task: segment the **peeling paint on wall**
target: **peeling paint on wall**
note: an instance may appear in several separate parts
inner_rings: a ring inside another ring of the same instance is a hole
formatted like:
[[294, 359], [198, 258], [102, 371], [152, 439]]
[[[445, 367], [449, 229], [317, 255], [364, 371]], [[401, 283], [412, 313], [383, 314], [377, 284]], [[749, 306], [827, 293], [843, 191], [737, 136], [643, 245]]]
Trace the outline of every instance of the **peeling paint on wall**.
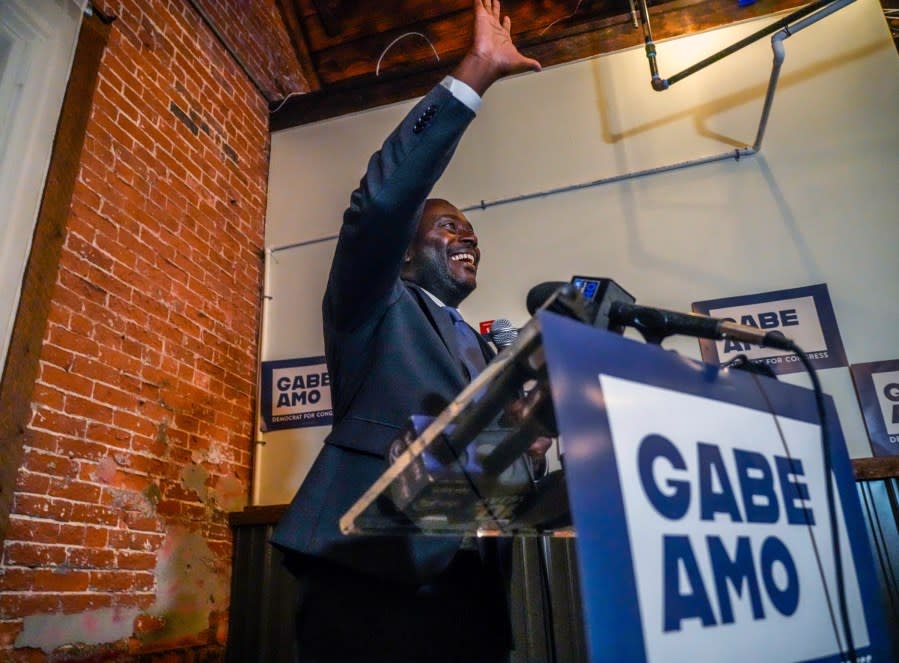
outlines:
[[195, 451], [192, 456], [192, 460], [196, 463], [207, 462], [213, 465], [218, 465], [227, 461], [226, 457], [222, 454], [221, 448], [217, 445], [214, 445], [203, 453]]
[[110, 488], [109, 493], [111, 497], [110, 505], [123, 510], [138, 512], [146, 516], [153, 516], [155, 512], [156, 503], [148, 496], [147, 491], [138, 492], [114, 488]]
[[108, 456], [100, 460], [97, 466], [95, 476], [98, 481], [108, 484], [113, 484], [116, 478], [117, 464], [115, 460], [112, 457]]
[[132, 635], [134, 621], [141, 611], [133, 608], [104, 608], [76, 614], [41, 614], [25, 617], [22, 630], [15, 642], [16, 648], [25, 647], [35, 647], [49, 653], [61, 646], [76, 643], [91, 645], [116, 642]]
[[206, 484], [209, 475], [206, 469], [201, 466], [193, 464], [184, 468], [181, 474], [181, 481], [183, 486], [189, 490], [193, 491], [197, 494], [200, 501], [206, 502], [208, 490]]
[[210, 613], [227, 608], [228, 595], [227, 574], [201, 534], [178, 527], [168, 529], [165, 541], [157, 554], [157, 592], [155, 604], [148, 612], [159, 620], [159, 627], [140, 635], [145, 642], [158, 643], [197, 635], [207, 630], [210, 624]]
[[245, 485], [238, 478], [231, 476], [220, 477], [215, 486], [214, 493], [214, 498], [219, 508], [227, 512], [239, 511], [243, 509], [247, 502], [247, 490]]
[[162, 496], [161, 490], [156, 483], [151, 483], [142, 493], [144, 496], [154, 509], [158, 504]]

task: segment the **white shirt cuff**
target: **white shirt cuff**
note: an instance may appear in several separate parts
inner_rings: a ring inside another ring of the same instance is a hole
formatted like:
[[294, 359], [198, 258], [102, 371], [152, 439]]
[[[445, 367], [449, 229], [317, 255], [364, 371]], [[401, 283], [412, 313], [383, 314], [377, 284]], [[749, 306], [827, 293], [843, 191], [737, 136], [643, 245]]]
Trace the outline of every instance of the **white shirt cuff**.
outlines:
[[479, 111], [482, 101], [480, 96], [467, 84], [449, 75], [448, 75], [441, 81], [441, 85], [447, 89], [457, 99], [471, 109], [475, 114]]

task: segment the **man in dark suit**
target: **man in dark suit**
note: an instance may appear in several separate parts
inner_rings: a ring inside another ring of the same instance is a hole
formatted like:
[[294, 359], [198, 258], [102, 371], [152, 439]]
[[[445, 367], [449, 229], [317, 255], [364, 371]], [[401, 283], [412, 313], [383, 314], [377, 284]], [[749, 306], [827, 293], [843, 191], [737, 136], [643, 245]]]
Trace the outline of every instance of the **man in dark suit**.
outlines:
[[338, 528], [338, 519], [385, 470], [388, 447], [413, 414], [427, 412], [427, 402], [450, 402], [493, 353], [471, 328], [471, 348], [459, 340], [452, 312], [475, 287], [480, 254], [473, 227], [458, 209], [446, 201], [427, 198], [445, 168], [488, 87], [502, 76], [541, 68], [537, 61], [524, 57], [511, 42], [509, 18], [501, 19], [498, 0], [474, 0], [474, 35], [472, 45], [456, 69], [417, 104], [374, 155], [344, 217], [323, 302], [323, 322], [335, 424], [311, 470], [273, 536], [273, 543], [286, 551], [288, 564], [301, 581], [302, 593], [297, 623], [301, 662], [456, 661], [465, 663], [506, 661], [511, 642], [501, 576], [492, 560], [453, 537], [343, 536]]

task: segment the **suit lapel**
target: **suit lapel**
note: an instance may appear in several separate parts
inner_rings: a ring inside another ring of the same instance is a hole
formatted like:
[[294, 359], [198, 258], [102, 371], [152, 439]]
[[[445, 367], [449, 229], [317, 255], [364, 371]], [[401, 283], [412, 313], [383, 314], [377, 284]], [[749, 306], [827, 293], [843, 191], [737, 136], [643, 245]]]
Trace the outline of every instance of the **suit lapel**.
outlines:
[[[418, 285], [406, 282], [408, 288], [418, 300], [419, 304], [443, 342], [460, 373], [464, 375], [458, 345], [456, 331], [448, 314], [425, 293]], [[496, 354], [479, 333], [475, 331], [480, 346], [486, 362]]]
[[450, 358], [460, 374], [462, 373], [461, 364], [459, 358], [458, 344], [452, 322], [446, 312], [439, 306], [417, 285], [406, 282], [407, 287], [415, 298], [431, 324], [441, 339], [449, 354]]

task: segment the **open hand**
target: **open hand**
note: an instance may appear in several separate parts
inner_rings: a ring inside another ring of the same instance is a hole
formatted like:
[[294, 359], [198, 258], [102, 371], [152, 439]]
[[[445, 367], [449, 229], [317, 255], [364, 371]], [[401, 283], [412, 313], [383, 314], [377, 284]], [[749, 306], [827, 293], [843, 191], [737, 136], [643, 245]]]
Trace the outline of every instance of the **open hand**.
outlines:
[[501, 4], [499, 0], [474, 0], [474, 39], [471, 50], [476, 55], [493, 63], [499, 73], [498, 77], [530, 70], [539, 71], [542, 67], [537, 60], [523, 56], [512, 42], [511, 33], [511, 20], [509, 16], [501, 17]]
[[453, 74], [457, 78], [464, 81], [481, 95], [495, 81], [504, 76], [531, 70], [538, 71], [542, 68], [537, 60], [523, 56], [511, 40], [511, 19], [507, 16], [501, 18], [501, 4], [499, 0], [473, 0], [474, 18], [474, 27], [473, 42], [468, 52]]

